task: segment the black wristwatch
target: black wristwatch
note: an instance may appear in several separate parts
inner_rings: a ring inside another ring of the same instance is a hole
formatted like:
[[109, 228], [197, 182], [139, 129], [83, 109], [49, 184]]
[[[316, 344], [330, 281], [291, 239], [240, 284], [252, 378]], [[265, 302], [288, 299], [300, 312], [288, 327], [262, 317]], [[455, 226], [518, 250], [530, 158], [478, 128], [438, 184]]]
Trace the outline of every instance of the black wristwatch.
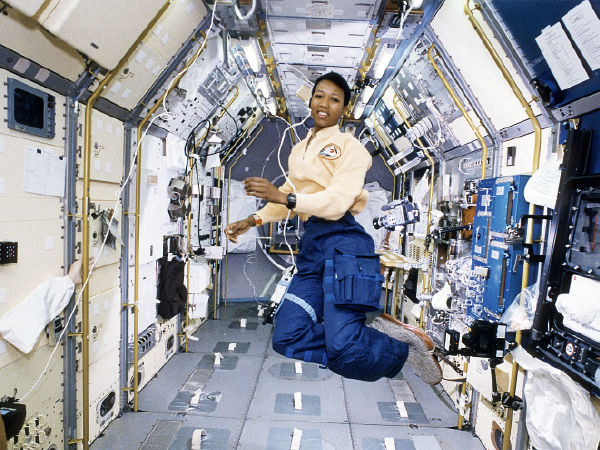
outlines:
[[289, 209], [294, 209], [296, 206], [296, 197], [294, 193], [289, 193], [287, 196], [287, 202], [286, 207]]

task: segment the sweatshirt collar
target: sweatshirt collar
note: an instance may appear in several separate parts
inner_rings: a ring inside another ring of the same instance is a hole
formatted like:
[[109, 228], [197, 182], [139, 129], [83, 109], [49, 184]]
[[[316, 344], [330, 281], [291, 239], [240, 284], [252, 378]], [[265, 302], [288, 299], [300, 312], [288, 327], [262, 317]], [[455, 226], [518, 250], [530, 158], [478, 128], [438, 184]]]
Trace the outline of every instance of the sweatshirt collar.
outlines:
[[329, 127], [325, 128], [322, 129], [317, 132], [314, 128], [311, 129], [311, 133], [310, 135], [313, 139], [318, 136], [320, 138], [326, 138], [331, 137], [337, 134], [341, 133], [339, 126], [337, 124]]

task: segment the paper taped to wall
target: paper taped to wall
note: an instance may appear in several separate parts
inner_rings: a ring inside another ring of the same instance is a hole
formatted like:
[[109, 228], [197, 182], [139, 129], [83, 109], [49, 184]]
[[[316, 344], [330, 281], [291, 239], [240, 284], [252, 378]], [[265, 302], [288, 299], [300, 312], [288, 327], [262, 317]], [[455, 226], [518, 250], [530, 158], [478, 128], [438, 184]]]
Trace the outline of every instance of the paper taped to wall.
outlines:
[[61, 156], [57, 156], [51, 153], [31, 147], [26, 147], [25, 152], [24, 174], [23, 191], [37, 194], [63, 197], [65, 190], [66, 168], [66, 160]]

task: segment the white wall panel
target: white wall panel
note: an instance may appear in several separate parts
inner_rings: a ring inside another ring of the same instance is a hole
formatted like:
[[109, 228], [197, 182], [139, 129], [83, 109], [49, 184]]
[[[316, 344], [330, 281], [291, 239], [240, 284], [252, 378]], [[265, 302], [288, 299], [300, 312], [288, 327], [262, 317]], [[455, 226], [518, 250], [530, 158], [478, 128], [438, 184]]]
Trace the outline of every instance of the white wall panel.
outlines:
[[[78, 77], [85, 69], [85, 63], [82, 55], [63, 41], [52, 35], [42, 28], [35, 20], [25, 16], [16, 10], [8, 8], [2, 18], [2, 45], [39, 64], [43, 67], [56, 73], [72, 81], [76, 81]], [[44, 81], [48, 76], [47, 71], [42, 70], [37, 74], [39, 81]], [[34, 0], [33, 4], [44, 3], [44, 0]], [[16, 0], [9, 3], [22, 4], [22, 0]], [[36, 5], [28, 9], [28, 11], [36, 9]], [[19, 7], [25, 9], [25, 4]], [[18, 59], [15, 64], [19, 63]]]
[[[148, 135], [142, 144], [142, 165], [140, 223], [140, 254], [139, 261], [141, 265], [163, 257], [163, 236], [178, 231], [177, 223], [171, 222], [167, 211], [169, 200], [167, 193], [167, 186], [172, 178], [178, 176], [178, 170], [167, 168], [167, 160], [164, 140]], [[129, 263], [133, 265], [135, 261], [132, 253]], [[136, 198], [132, 194], [132, 199]]]
[[157, 25], [146, 39], [146, 42], [155, 49], [162, 58], [169, 61], [205, 17], [207, 12], [206, 8], [201, 0], [179, 0], [173, 2], [168, 10], [159, 21]]
[[144, 40], [125, 65], [120, 74], [111, 81], [102, 96], [118, 105], [130, 110], [134, 108], [166, 66], [168, 60], [158, 54], [159, 53]]
[[[115, 419], [120, 406], [120, 396], [121, 388], [119, 384], [120, 358], [119, 349], [116, 348], [105, 354], [96, 361], [90, 364], [90, 381], [89, 385], [90, 411], [90, 440], [94, 440], [108, 424], [110, 420]], [[98, 414], [98, 404], [108, 396], [112, 390], [116, 392], [116, 397], [114, 406], [110, 413], [106, 415], [104, 421]], [[81, 372], [78, 372], [78, 383], [81, 383]]]
[[90, 312], [89, 316], [90, 320], [90, 363], [94, 363], [106, 354], [112, 352], [118, 353], [121, 335], [120, 330], [120, 323], [121, 301], [119, 288], [117, 287], [94, 296], [90, 297]]
[[89, 57], [105, 68], [111, 70], [115, 67], [161, 8], [165, 4], [165, 0], [147, 0], [143, 2], [124, 2], [120, 0], [105, 0], [101, 2], [94, 0], [80, 0], [76, 3], [71, 2], [51, 1], [46, 3], [46, 8], [40, 13], [40, 23], [52, 33]]
[[[442, 42], [446, 50], [497, 129], [502, 129], [513, 125], [527, 119], [525, 112], [478, 36], [463, 11], [464, 1], [460, 0], [449, 0], [444, 3], [431, 23], [432, 28]], [[531, 99], [531, 95], [509, 60], [478, 12], [474, 13], [489, 39], [493, 42], [497, 52], [512, 75], [527, 100]], [[533, 104], [534, 112], [539, 113], [537, 106]]]
[[[122, 179], [124, 134], [124, 130], [122, 122], [96, 110], [93, 110], [91, 123], [92, 129], [92, 146], [90, 170], [90, 178], [93, 180], [115, 183], [120, 183]], [[82, 134], [78, 139], [77, 147], [82, 149], [78, 153], [78, 157], [77, 161], [79, 168], [78, 177], [83, 179], [83, 145], [84, 139]], [[79, 121], [83, 134], [85, 131], [84, 125], [85, 119], [85, 106], [80, 108]]]
[[[533, 132], [522, 137], [504, 141], [501, 148], [501, 162], [500, 175], [505, 176], [521, 174], [531, 174], [533, 169], [533, 156], [535, 144], [535, 136]], [[540, 167], [546, 160], [547, 154], [547, 150], [551, 144], [551, 128], [542, 129], [541, 144]], [[507, 153], [508, 147], [515, 147], [516, 153], [514, 159], [514, 166], [507, 166]]]
[[20, 11], [25, 15], [32, 16], [39, 11], [39, 10], [45, 2], [45, 0], [29, 0], [25, 1], [21, 0], [8, 0], [5, 2], [12, 7]]
[[[157, 272], [156, 261], [139, 265], [139, 283], [138, 287], [139, 291], [138, 308], [138, 329], [140, 333], [147, 329], [151, 325], [158, 321], [156, 296], [157, 292]], [[134, 280], [135, 274], [133, 269], [129, 271], [128, 297], [131, 303], [135, 297]], [[132, 308], [128, 308], [128, 320], [129, 342], [133, 337], [133, 317]]]

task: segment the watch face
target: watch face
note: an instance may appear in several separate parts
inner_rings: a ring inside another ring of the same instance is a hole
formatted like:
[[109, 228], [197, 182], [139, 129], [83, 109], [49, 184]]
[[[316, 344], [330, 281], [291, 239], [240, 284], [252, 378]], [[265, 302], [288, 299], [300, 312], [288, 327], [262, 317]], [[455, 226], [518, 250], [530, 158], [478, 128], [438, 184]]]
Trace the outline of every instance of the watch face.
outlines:
[[296, 205], [296, 198], [295, 194], [291, 193], [287, 195], [287, 205], [286, 205], [289, 209], [293, 209]]

